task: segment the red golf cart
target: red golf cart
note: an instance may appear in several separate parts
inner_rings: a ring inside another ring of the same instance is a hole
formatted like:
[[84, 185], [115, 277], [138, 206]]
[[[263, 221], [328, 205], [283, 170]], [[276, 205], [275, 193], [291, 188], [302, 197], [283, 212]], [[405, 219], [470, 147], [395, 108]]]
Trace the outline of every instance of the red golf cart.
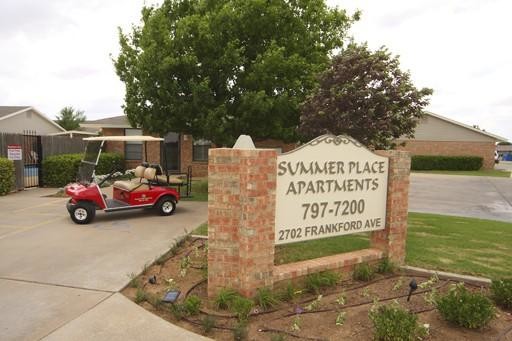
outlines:
[[[127, 180], [121, 180], [113, 182], [113, 197], [109, 198], [100, 190], [103, 183], [111, 178], [118, 170], [114, 169], [100, 183], [95, 183], [95, 170], [105, 141], [113, 141], [124, 142], [129, 141], [144, 142], [145, 146], [147, 142], [160, 142], [164, 139], [150, 136], [104, 136], [98, 137], [83, 138], [87, 143], [85, 154], [80, 166], [77, 182], [66, 186], [65, 191], [71, 198], [67, 204], [67, 209], [72, 220], [78, 224], [89, 224], [95, 216], [96, 210], [101, 210], [108, 212], [146, 208], [154, 208], [162, 215], [172, 215], [180, 198], [179, 192], [170, 186], [180, 186], [182, 180], [175, 177], [170, 176], [167, 169], [164, 173], [160, 165], [144, 162], [135, 169], [134, 178]], [[145, 154], [145, 160], [147, 160], [147, 148], [144, 148]]]

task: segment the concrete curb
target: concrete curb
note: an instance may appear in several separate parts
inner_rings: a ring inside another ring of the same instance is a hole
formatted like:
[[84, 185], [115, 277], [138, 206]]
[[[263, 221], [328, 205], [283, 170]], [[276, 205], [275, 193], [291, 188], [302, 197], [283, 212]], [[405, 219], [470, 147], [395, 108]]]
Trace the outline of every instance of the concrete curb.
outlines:
[[425, 269], [417, 267], [410, 266], [402, 266], [399, 268], [413, 274], [429, 275], [437, 274], [440, 279], [450, 279], [456, 281], [467, 282], [473, 284], [487, 287], [491, 284], [491, 280], [487, 278], [482, 277], [470, 276], [447, 272], [432, 270]]

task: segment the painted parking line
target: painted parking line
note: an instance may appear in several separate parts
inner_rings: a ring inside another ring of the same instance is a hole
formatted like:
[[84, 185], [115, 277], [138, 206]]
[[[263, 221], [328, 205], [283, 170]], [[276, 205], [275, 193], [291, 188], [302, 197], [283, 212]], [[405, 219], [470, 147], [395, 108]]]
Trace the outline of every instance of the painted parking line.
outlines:
[[18, 230], [9, 233], [3, 234], [5, 235], [0, 236], [0, 240], [23, 232], [34, 229], [41, 226], [55, 222], [62, 219], [62, 217], [52, 219], [48, 220], [26, 227], [18, 227]]
[[28, 210], [33, 210], [34, 208], [47, 206], [61, 202], [60, 203], [64, 202], [63, 201], [62, 198], [57, 200], [52, 201], [37, 205], [35, 205], [11, 211], [13, 213], [20, 212]]
[[0, 224], [0, 228], [4, 227], [5, 228], [22, 228], [18, 225], [4, 224]]

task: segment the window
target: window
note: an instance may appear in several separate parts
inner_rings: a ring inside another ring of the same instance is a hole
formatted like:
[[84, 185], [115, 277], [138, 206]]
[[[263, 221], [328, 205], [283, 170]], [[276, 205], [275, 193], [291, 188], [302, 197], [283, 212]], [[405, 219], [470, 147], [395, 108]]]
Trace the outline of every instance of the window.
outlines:
[[193, 161], [208, 161], [208, 151], [211, 147], [211, 141], [201, 139], [197, 140], [194, 140], [193, 145]]
[[[137, 160], [141, 161], [142, 159], [142, 142], [138, 141], [126, 141], [125, 144], [125, 159], [128, 160]], [[142, 135], [142, 130], [140, 129], [125, 129], [125, 136], [131, 136]]]

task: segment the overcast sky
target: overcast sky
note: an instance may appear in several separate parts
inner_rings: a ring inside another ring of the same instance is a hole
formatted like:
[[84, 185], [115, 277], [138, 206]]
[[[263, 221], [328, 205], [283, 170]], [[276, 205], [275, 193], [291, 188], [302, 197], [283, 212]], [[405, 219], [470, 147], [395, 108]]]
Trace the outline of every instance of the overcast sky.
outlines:
[[[512, 10], [512, 2], [505, 0], [426, 0], [417, 1], [397, 0], [390, 1], [365, 0], [328, 0], [329, 4], [345, 8], [352, 12], [356, 9], [362, 10], [362, 19], [352, 27], [351, 33], [357, 41], [367, 41], [373, 49], [384, 45], [400, 57], [402, 68], [410, 71], [417, 87], [430, 87], [435, 90], [428, 110], [471, 125], [476, 124], [490, 132], [512, 139], [512, 93], [510, 83], [512, 76], [512, 21], [509, 17]], [[69, 105], [84, 110], [89, 120], [122, 114], [124, 87], [115, 74], [110, 55], [118, 52], [117, 27], [129, 28], [132, 23], [138, 23], [143, 0], [0, 0], [0, 105], [31, 105], [53, 118], [62, 107]]]

